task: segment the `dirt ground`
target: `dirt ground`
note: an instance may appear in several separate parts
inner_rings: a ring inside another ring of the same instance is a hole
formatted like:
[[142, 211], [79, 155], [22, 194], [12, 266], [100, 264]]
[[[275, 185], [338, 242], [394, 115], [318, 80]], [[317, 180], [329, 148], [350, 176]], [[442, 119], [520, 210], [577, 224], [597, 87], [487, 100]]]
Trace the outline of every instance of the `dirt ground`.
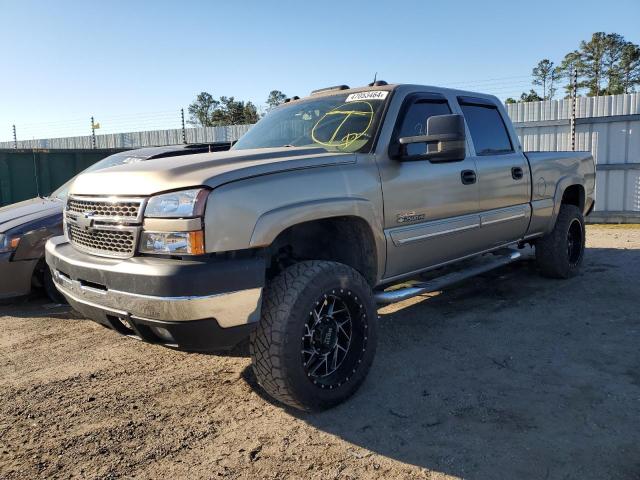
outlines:
[[299, 414], [276, 406], [258, 392], [243, 347], [228, 355], [187, 354], [125, 338], [71, 313], [68, 309], [37, 300], [0, 308], [0, 479], [30, 478], [334, 478], [605, 479], [640, 479], [640, 228], [589, 226], [585, 264], [581, 275], [566, 282], [539, 278], [531, 262], [523, 262], [483, 276], [434, 296], [414, 299], [381, 310], [380, 344], [373, 368], [361, 391], [343, 406], [321, 414]]

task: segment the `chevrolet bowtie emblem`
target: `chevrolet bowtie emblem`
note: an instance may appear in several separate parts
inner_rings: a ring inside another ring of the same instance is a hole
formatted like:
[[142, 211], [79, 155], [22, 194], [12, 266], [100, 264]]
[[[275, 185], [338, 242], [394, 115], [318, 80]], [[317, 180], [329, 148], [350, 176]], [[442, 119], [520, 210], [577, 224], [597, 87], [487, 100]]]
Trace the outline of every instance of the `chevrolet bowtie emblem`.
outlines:
[[92, 212], [84, 212], [84, 213], [76, 217], [76, 224], [80, 227], [85, 230], [90, 230], [93, 226], [94, 221], [92, 217], [93, 217], [94, 213]]

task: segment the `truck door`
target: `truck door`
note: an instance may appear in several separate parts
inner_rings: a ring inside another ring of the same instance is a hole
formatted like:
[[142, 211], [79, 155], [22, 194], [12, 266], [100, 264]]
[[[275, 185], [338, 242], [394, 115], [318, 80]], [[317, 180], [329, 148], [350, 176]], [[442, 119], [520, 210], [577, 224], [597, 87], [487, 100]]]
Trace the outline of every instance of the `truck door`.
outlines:
[[[464, 160], [445, 162], [432, 162], [428, 160], [402, 161], [392, 158], [384, 158], [379, 162], [384, 200], [385, 232], [387, 247], [387, 262], [385, 277], [393, 277], [440, 264], [477, 251], [478, 247], [473, 232], [479, 230], [478, 196], [474, 158], [468, 156]], [[400, 108], [390, 142], [391, 147], [398, 144], [398, 138], [426, 134], [427, 119], [432, 116], [453, 113], [444, 95], [426, 93], [408, 95]], [[418, 149], [408, 154], [424, 153], [426, 144], [407, 145], [408, 149]]]
[[477, 169], [477, 175], [481, 228], [479, 233], [485, 249], [522, 238], [526, 231], [530, 217], [530, 175], [528, 161], [517, 144], [517, 140], [511, 141], [501, 109], [489, 99], [470, 97], [458, 97], [459, 104], [466, 121], [475, 152], [474, 158]]

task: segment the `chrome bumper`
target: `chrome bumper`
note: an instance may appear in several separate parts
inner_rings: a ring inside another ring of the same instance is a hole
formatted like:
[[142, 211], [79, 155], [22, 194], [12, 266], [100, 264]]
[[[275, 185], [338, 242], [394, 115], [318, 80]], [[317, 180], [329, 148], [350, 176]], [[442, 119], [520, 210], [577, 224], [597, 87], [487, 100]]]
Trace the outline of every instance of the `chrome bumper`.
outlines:
[[188, 321], [215, 318], [222, 329], [252, 323], [258, 320], [260, 309], [262, 288], [256, 288], [207, 296], [187, 297], [164, 297], [136, 294], [115, 290], [94, 288], [81, 282], [70, 278], [58, 270], [52, 269], [54, 283], [58, 289], [72, 304], [77, 303], [102, 310], [119, 317], [131, 317], [144, 320], [177, 321]]

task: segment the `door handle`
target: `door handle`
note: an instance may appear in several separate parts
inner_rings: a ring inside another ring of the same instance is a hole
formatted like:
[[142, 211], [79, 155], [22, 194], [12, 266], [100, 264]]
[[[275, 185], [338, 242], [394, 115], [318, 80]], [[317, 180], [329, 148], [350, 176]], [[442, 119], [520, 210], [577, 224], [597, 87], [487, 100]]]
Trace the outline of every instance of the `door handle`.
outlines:
[[524, 174], [523, 169], [520, 167], [514, 167], [511, 169], [512, 177], [515, 180], [519, 180], [523, 178]]
[[461, 172], [461, 180], [464, 185], [470, 185], [475, 183], [476, 181], [476, 172], [473, 170], [464, 170], [462, 171]]

